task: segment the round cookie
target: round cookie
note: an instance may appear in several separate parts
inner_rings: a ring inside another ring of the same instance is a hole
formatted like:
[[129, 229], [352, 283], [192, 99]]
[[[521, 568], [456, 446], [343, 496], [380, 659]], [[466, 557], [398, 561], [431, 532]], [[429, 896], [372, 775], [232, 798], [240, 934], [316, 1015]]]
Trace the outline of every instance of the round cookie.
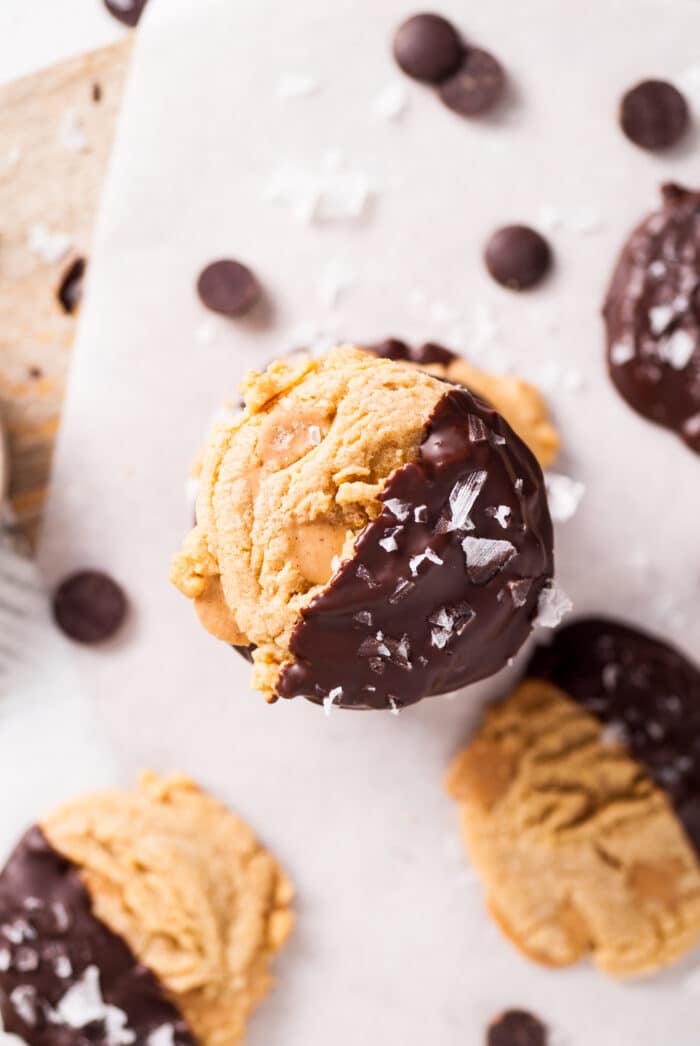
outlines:
[[644, 220], [632, 234], [623, 249], [615, 270], [604, 307], [609, 371], [616, 388], [632, 408], [645, 417], [676, 432], [693, 451], [700, 453], [700, 235], [700, 194], [669, 183], [662, 188], [662, 208]]
[[270, 854], [260, 847], [248, 826], [185, 778], [160, 781], [149, 773], [133, 793], [106, 793], [75, 801], [26, 832], [0, 875], [0, 1012], [5, 1030], [18, 1036], [29, 1046], [117, 1046], [131, 1043], [146, 1046], [232, 1046], [242, 1038], [248, 1014], [270, 988], [269, 961], [291, 932], [291, 887]]
[[427, 343], [417, 347], [410, 346], [399, 339], [392, 338], [366, 348], [380, 357], [411, 362], [439, 378], [465, 387], [482, 398], [501, 414], [534, 454], [543, 470], [554, 464], [561, 444], [560, 436], [550, 418], [545, 400], [536, 387], [511, 375], [493, 375], [480, 370], [452, 351], [435, 343]]
[[602, 970], [616, 977], [651, 973], [680, 957], [700, 940], [700, 864], [697, 835], [693, 835], [683, 810], [699, 797], [696, 758], [689, 754], [697, 733], [685, 716], [697, 702], [698, 671], [666, 645], [616, 623], [588, 620], [563, 628], [550, 647], [537, 651], [529, 668], [532, 677], [489, 711], [471, 744], [454, 760], [447, 777], [448, 791], [460, 804], [465, 844], [487, 890], [489, 910], [505, 933], [531, 959], [550, 966], [565, 966], [590, 954]]
[[216, 634], [237, 646], [253, 646], [253, 683], [267, 698], [303, 696], [328, 706], [393, 709], [497, 672], [525, 641], [552, 575], [552, 532], [542, 474], [532, 454], [498, 414], [468, 392], [409, 366], [346, 347], [319, 359], [300, 357], [276, 362], [262, 375], [252, 375], [245, 391], [246, 411], [216, 432], [204, 456], [195, 528], [173, 565], [172, 580], [188, 596], [206, 607], [205, 623], [216, 620]]

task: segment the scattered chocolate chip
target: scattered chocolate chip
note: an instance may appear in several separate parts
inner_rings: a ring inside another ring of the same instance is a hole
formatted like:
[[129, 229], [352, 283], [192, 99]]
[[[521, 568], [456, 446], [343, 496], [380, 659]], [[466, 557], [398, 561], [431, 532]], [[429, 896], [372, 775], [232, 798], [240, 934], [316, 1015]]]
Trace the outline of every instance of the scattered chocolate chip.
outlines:
[[79, 257], [72, 262], [63, 276], [57, 292], [57, 298], [65, 313], [72, 314], [76, 311], [82, 299], [83, 281], [86, 268], [86, 259]]
[[62, 582], [54, 593], [53, 602], [54, 617], [61, 630], [72, 639], [85, 644], [95, 644], [111, 638], [121, 627], [126, 617], [128, 606], [124, 592], [117, 583], [104, 573], [92, 570], [86, 570], [71, 575]]
[[458, 70], [440, 85], [438, 94], [446, 106], [458, 114], [467, 117], [479, 116], [493, 109], [503, 94], [505, 83], [505, 76], [502, 66], [490, 53], [477, 48], [469, 48]]
[[667, 149], [677, 143], [686, 132], [690, 119], [688, 106], [684, 97], [671, 83], [660, 80], [646, 80], [633, 87], [624, 95], [621, 103], [620, 118], [621, 127], [627, 138], [640, 147], [651, 151]]
[[507, 288], [520, 291], [531, 288], [541, 281], [550, 268], [552, 259], [550, 247], [546, 240], [534, 229], [521, 225], [505, 226], [493, 233], [487, 244], [485, 251], [485, 261], [489, 272], [496, 281]]
[[546, 1026], [536, 1017], [524, 1010], [510, 1010], [503, 1013], [492, 1022], [487, 1031], [487, 1046], [547, 1046], [548, 1036]]
[[255, 276], [245, 265], [233, 260], [220, 260], [207, 266], [200, 275], [197, 286], [199, 296], [203, 304], [212, 311], [226, 315], [236, 316], [247, 312], [254, 306], [261, 296], [261, 288]]
[[147, 0], [103, 0], [107, 9], [117, 20], [130, 27], [135, 27], [138, 23], [140, 19], [147, 2]]
[[396, 62], [407, 75], [415, 79], [430, 83], [439, 83], [452, 75], [459, 67], [463, 54], [463, 48], [459, 35], [450, 22], [438, 14], [425, 13], [412, 16], [400, 26], [395, 35], [393, 49]]
[[94, 82], [92, 86], [92, 99], [94, 103], [99, 104], [102, 100], [103, 95], [102, 88], [99, 82]]
[[29, 366], [28, 375], [31, 380], [39, 380], [43, 377], [43, 373], [42, 369], [37, 366]]

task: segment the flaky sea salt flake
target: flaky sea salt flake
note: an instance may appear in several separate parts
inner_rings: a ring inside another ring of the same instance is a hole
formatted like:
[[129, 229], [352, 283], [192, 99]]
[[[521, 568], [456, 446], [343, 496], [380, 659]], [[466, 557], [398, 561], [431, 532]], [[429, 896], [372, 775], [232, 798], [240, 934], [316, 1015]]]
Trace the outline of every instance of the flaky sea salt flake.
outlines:
[[419, 569], [423, 562], [428, 561], [438, 565], [443, 565], [443, 561], [429, 546], [424, 552], [412, 557], [409, 561], [409, 567], [413, 577], [417, 576]]
[[413, 516], [415, 523], [423, 523], [427, 522], [428, 516], [428, 509], [426, 504], [418, 506], [414, 509]]
[[175, 1046], [174, 1029], [172, 1025], [164, 1024], [150, 1034], [147, 1040], [146, 1046]]
[[378, 118], [388, 120], [396, 120], [402, 115], [406, 108], [407, 102], [407, 93], [404, 85], [400, 80], [395, 80], [384, 88], [376, 97], [372, 106], [373, 113]]
[[64, 1025], [81, 1029], [94, 1022], [99, 1021], [104, 1023], [106, 1046], [129, 1046], [136, 1041], [135, 1033], [127, 1027], [127, 1018], [125, 1013], [117, 1007], [104, 1003], [100, 987], [99, 972], [96, 966], [92, 965], [87, 967], [79, 981], [72, 985], [58, 1003], [56, 1009], [56, 1015]]
[[68, 235], [58, 232], [51, 232], [44, 223], [35, 223], [30, 228], [28, 238], [29, 249], [46, 264], [56, 264], [66, 256], [72, 247], [72, 240]]
[[532, 579], [528, 578], [524, 578], [508, 582], [508, 589], [510, 593], [513, 604], [517, 609], [525, 605], [532, 585]]
[[387, 552], [394, 552], [398, 550], [397, 535], [403, 531], [403, 526], [399, 526], [390, 529], [386, 532], [386, 536], [378, 541], [378, 545]]
[[662, 355], [664, 359], [673, 368], [679, 370], [685, 369], [695, 353], [696, 345], [694, 338], [686, 330], [678, 329], [672, 333], [665, 343], [662, 349]]
[[634, 359], [636, 354], [633, 346], [629, 342], [621, 341], [616, 343], [611, 347], [610, 354], [611, 362], [616, 366], [623, 366]]
[[554, 581], [550, 581], [541, 591], [538, 602], [538, 612], [534, 623], [535, 627], [556, 628], [567, 614], [573, 609], [573, 604], [570, 598], [558, 587]]
[[306, 97], [316, 92], [319, 88], [319, 83], [314, 77], [307, 73], [289, 72], [281, 75], [278, 81], [276, 91], [277, 97], [285, 100]]
[[357, 611], [353, 616], [353, 619], [356, 623], [371, 627], [373, 622], [373, 617], [371, 612], [367, 610]]
[[58, 143], [67, 150], [79, 153], [89, 151], [89, 144], [80, 115], [77, 111], [69, 108], [63, 115], [59, 124], [58, 133]]
[[342, 687], [336, 687], [331, 690], [323, 700], [323, 706], [325, 715], [330, 716], [334, 704], [339, 702], [342, 697], [343, 692]]
[[364, 564], [360, 563], [356, 569], [356, 575], [372, 589], [379, 587], [379, 584]]
[[497, 506], [490, 506], [486, 508], [485, 513], [489, 518], [493, 518], [501, 527], [503, 529], [507, 529], [509, 524], [512, 511], [509, 505], [499, 505]]
[[517, 548], [509, 541], [484, 538], [466, 537], [462, 542], [462, 547], [465, 557], [467, 574], [471, 582], [478, 585], [486, 583], [506, 566], [517, 554]]
[[566, 522], [574, 516], [580, 504], [585, 492], [584, 484], [563, 474], [548, 470], [545, 474], [545, 481], [550, 515], [555, 522]]
[[394, 697], [390, 696], [388, 698], [390, 708], [389, 708], [391, 715], [397, 716], [400, 714], [401, 708], [399, 704]]
[[450, 494], [449, 499], [450, 518], [447, 529], [461, 531], [474, 529], [474, 524], [470, 517], [471, 512], [487, 480], [487, 472], [483, 470], [475, 470], [465, 478], [457, 482]]
[[385, 507], [401, 522], [405, 522], [408, 518], [411, 508], [410, 504], [397, 498], [389, 498], [384, 503]]

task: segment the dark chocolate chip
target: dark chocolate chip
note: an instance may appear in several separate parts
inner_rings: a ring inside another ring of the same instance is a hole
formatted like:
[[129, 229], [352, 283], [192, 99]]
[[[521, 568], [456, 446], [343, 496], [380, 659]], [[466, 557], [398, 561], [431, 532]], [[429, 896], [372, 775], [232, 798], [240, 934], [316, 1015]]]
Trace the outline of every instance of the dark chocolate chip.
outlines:
[[92, 86], [92, 99], [94, 103], [98, 104], [102, 101], [103, 95], [101, 84], [98, 82], [94, 82]]
[[103, 0], [107, 9], [114, 17], [127, 26], [132, 27], [137, 25], [146, 6], [147, 0]]
[[505, 84], [505, 75], [502, 67], [495, 57], [488, 52], [475, 48], [469, 48], [459, 69], [439, 86], [439, 95], [444, 104], [460, 115], [467, 117], [479, 116], [493, 109], [502, 96]]
[[124, 622], [128, 607], [126, 596], [120, 586], [106, 574], [92, 570], [85, 570], [69, 576], [56, 589], [53, 599], [53, 611], [56, 622], [64, 633], [74, 640], [86, 644], [97, 644], [114, 636]]
[[663, 186], [663, 208], [647, 217], [631, 234], [621, 253], [610, 284], [604, 309], [607, 332], [608, 367], [613, 383], [630, 406], [644, 417], [677, 433], [694, 452], [700, 453], [700, 236], [700, 193], [672, 184]]
[[559, 630], [550, 644], [536, 649], [528, 666], [527, 675], [550, 680], [604, 723], [618, 726], [629, 750], [650, 776], [668, 795], [696, 851], [700, 854], [700, 669], [673, 647], [635, 628], [604, 618], [583, 618]]
[[[540, 594], [553, 573], [552, 532], [542, 474], [531, 452], [494, 410], [462, 388], [446, 384], [446, 391], [428, 420], [416, 459], [399, 468], [388, 480], [381, 494], [382, 512], [356, 539], [352, 556], [340, 566], [329, 585], [303, 610], [289, 646], [294, 660], [283, 668], [276, 688], [280, 698], [303, 696], [319, 703], [325, 699], [340, 707], [394, 709], [495, 674], [515, 654], [530, 633]], [[509, 585], [524, 579], [532, 581], [524, 602], [514, 602]], [[505, 531], [488, 509], [504, 504], [511, 511]]]
[[395, 34], [393, 50], [396, 62], [405, 73], [415, 79], [431, 83], [439, 83], [452, 75], [460, 64], [463, 54], [463, 46], [456, 30], [451, 23], [440, 15], [429, 13], [423, 13], [410, 18], [401, 25]]
[[86, 262], [84, 258], [77, 258], [70, 265], [63, 276], [57, 292], [57, 298], [65, 313], [72, 314], [76, 311], [81, 302], [83, 289], [83, 281], [86, 268]]
[[620, 111], [620, 124], [627, 138], [640, 147], [652, 151], [666, 149], [676, 144], [686, 132], [690, 119], [688, 106], [684, 97], [671, 83], [660, 80], [645, 80], [629, 90], [622, 99]]
[[388, 338], [381, 342], [366, 347], [368, 351], [381, 358], [407, 361], [411, 359], [412, 350], [409, 345], [401, 340], [394, 338]]
[[[122, 1011], [135, 1044], [146, 1044], [157, 1029], [171, 1027], [173, 1046], [194, 1046], [195, 1040], [178, 1009], [168, 998], [163, 986], [152, 971], [139, 963], [125, 939], [114, 933], [94, 915], [93, 901], [77, 869], [53, 848], [37, 825], [23, 836], [0, 874], [0, 950], [4, 960], [0, 965], [0, 1025], [30, 1046], [100, 1046], [116, 1040], [106, 1034], [103, 1022], [94, 1020], [80, 1028], [61, 1022], [57, 1007], [67, 992], [82, 980], [89, 966], [98, 969], [100, 990], [105, 1003]], [[125, 1035], [119, 1041], [129, 1041]]]
[[493, 1021], [487, 1032], [487, 1046], [546, 1046], [548, 1039], [547, 1027], [536, 1017], [524, 1010], [510, 1010], [505, 1012]]
[[547, 273], [551, 265], [551, 250], [547, 241], [535, 229], [522, 225], [512, 225], [501, 228], [491, 235], [485, 249], [485, 261], [489, 272], [496, 281], [507, 288], [520, 291], [531, 288], [540, 282]]
[[261, 288], [255, 276], [248, 267], [234, 260], [220, 260], [209, 265], [202, 271], [197, 284], [198, 293], [202, 302], [208, 309], [221, 314], [233, 316], [244, 314], [254, 306], [261, 296]]
[[37, 366], [30, 366], [28, 372], [29, 378], [32, 380], [40, 380], [43, 376], [43, 372], [41, 368]]

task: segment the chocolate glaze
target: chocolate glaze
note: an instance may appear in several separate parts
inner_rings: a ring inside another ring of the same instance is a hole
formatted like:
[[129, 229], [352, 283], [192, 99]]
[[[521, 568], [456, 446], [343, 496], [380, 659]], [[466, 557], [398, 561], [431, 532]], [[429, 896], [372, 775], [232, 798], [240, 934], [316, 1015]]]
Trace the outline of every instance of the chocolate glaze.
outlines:
[[365, 347], [366, 351], [371, 352], [381, 358], [410, 362], [419, 365], [441, 364], [446, 366], [459, 357], [449, 349], [435, 343], [429, 342], [417, 347], [410, 346], [404, 341], [394, 338], [388, 338], [381, 342]]
[[147, 1046], [148, 1035], [165, 1025], [173, 1028], [175, 1046], [195, 1046], [195, 1041], [178, 1010], [168, 999], [155, 974], [138, 962], [125, 941], [106, 927], [93, 913], [91, 899], [74, 866], [51, 847], [41, 829], [35, 825], [21, 839], [0, 876], [0, 1010], [6, 1031], [19, 1035], [29, 1046], [107, 1046], [108, 1040], [103, 1020], [95, 1021], [79, 1029], [60, 1023], [60, 1018], [51, 1019], [51, 1014], [69, 989], [80, 980], [88, 966], [97, 966], [103, 1000], [125, 1013], [135, 1046]]
[[[394, 472], [382, 492], [383, 512], [356, 539], [353, 558], [341, 565], [326, 589], [304, 609], [289, 644], [295, 660], [281, 671], [278, 687], [279, 697], [304, 696], [317, 703], [329, 697], [337, 706], [359, 708], [399, 708], [428, 696], [453, 690], [497, 672], [514, 655], [529, 634], [541, 591], [553, 574], [552, 529], [541, 471], [533, 456], [500, 415], [465, 389], [449, 386], [430, 419], [416, 459]], [[471, 503], [468, 511], [454, 501], [459, 493]]]
[[550, 680], [604, 722], [620, 724], [630, 752], [669, 796], [696, 850], [700, 853], [700, 670], [673, 647], [638, 630], [614, 621], [601, 618], [583, 618], [559, 630], [550, 645], [538, 647], [528, 665], [528, 674]]
[[617, 263], [604, 308], [607, 333], [609, 371], [615, 386], [631, 407], [648, 419], [677, 432], [692, 450], [700, 454], [700, 194], [669, 183], [662, 188], [662, 208], [645, 219], [628, 240]]

